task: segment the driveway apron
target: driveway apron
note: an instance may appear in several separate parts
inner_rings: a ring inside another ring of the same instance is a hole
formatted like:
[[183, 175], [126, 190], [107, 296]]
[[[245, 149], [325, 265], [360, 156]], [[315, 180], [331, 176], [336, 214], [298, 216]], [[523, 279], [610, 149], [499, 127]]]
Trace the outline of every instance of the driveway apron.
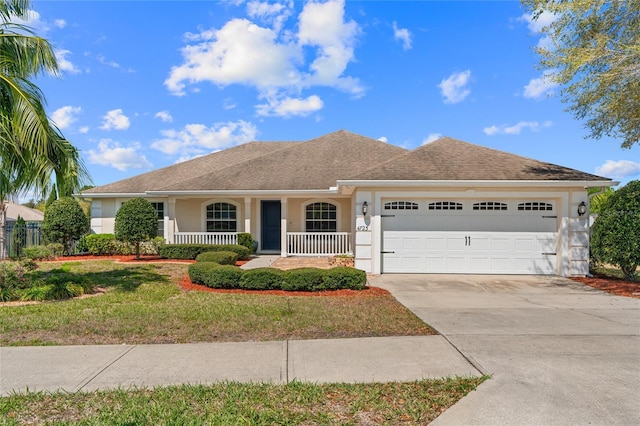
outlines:
[[376, 277], [370, 284], [388, 289], [399, 301], [443, 335], [474, 365], [492, 378], [436, 419], [433, 425], [637, 425], [640, 421], [640, 300], [614, 296], [564, 278], [544, 276], [415, 275], [389, 275]]

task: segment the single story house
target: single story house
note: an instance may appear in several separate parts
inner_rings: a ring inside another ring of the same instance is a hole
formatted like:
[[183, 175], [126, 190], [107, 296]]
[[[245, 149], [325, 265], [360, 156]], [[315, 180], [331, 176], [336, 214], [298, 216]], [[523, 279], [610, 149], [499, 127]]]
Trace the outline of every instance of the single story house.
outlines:
[[235, 243], [237, 232], [249, 232], [259, 243], [259, 253], [274, 253], [283, 256], [316, 256], [352, 254], [357, 267], [369, 273], [439, 273], [583, 275], [588, 273], [589, 231], [587, 222], [589, 205], [588, 189], [609, 187], [618, 184], [610, 179], [445, 137], [415, 149], [409, 150], [342, 130], [306, 141], [248, 143], [82, 192], [83, 196], [91, 199], [91, 227], [95, 233], [113, 233], [115, 215], [121, 204], [132, 197], [145, 197], [158, 211], [158, 232], [168, 243]]

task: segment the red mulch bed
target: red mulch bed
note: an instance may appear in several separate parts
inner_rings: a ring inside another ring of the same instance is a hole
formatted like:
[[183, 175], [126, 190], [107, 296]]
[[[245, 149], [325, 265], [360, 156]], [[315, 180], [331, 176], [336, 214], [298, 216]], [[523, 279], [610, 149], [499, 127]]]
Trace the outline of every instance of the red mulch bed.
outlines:
[[113, 260], [124, 263], [159, 263], [163, 262], [180, 263], [189, 263], [187, 264], [195, 263], [195, 260], [188, 260], [166, 259], [156, 255], [141, 255], [140, 259], [136, 259], [135, 255], [115, 255], [111, 256], [105, 255], [76, 255], [74, 256], [62, 256], [50, 261], [55, 262], [77, 261], [84, 260]]
[[[50, 261], [53, 262], [60, 262], [86, 260], [114, 260], [123, 263], [160, 263], [164, 262], [177, 263], [183, 263], [190, 264], [195, 263], [195, 260], [173, 259], [168, 259], [155, 255], [141, 255], [141, 259], [136, 259], [134, 255], [115, 255], [111, 256], [103, 255], [95, 256], [97, 255], [77, 255], [75, 256], [62, 256]], [[236, 260], [236, 266], [240, 266], [248, 262], [250, 260]]]
[[628, 281], [618, 278], [596, 274], [592, 277], [572, 277], [573, 280], [614, 295], [637, 298], [640, 298], [640, 282], [634, 282]]
[[387, 290], [376, 287], [367, 287], [363, 290], [347, 290], [349, 289], [313, 292], [295, 291], [273, 290], [253, 290], [231, 289], [216, 289], [205, 286], [192, 283], [189, 277], [185, 276], [181, 282], [181, 288], [186, 291], [199, 291], [217, 293], [255, 294], [264, 295], [297, 296], [354, 296], [378, 296], [391, 294]]

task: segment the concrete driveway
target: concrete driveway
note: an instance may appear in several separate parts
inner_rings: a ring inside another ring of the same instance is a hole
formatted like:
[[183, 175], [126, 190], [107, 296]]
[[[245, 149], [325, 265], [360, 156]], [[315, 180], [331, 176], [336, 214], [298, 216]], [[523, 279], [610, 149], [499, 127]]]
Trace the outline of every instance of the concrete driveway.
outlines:
[[564, 278], [528, 276], [430, 275], [389, 275], [378, 276], [370, 284], [388, 289], [398, 300], [441, 333], [471, 362], [483, 372], [494, 376], [438, 418], [433, 425], [640, 425], [640, 300], [614, 296]]

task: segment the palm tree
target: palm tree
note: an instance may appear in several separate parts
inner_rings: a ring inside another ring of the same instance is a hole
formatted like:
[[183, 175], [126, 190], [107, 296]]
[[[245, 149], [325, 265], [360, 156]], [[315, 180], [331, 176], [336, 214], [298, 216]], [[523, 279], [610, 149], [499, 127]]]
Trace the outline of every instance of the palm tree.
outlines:
[[60, 196], [70, 195], [90, 178], [80, 158], [78, 150], [64, 137], [58, 128], [49, 121], [44, 108], [45, 100], [41, 90], [29, 80], [43, 73], [57, 74], [58, 68], [54, 51], [48, 41], [35, 35], [30, 28], [10, 21], [16, 18], [28, 20], [29, 0], [0, 0], [0, 258], [4, 257], [5, 251], [4, 231], [6, 214], [3, 201], [8, 197], [28, 189], [43, 193], [49, 189], [54, 177]]

